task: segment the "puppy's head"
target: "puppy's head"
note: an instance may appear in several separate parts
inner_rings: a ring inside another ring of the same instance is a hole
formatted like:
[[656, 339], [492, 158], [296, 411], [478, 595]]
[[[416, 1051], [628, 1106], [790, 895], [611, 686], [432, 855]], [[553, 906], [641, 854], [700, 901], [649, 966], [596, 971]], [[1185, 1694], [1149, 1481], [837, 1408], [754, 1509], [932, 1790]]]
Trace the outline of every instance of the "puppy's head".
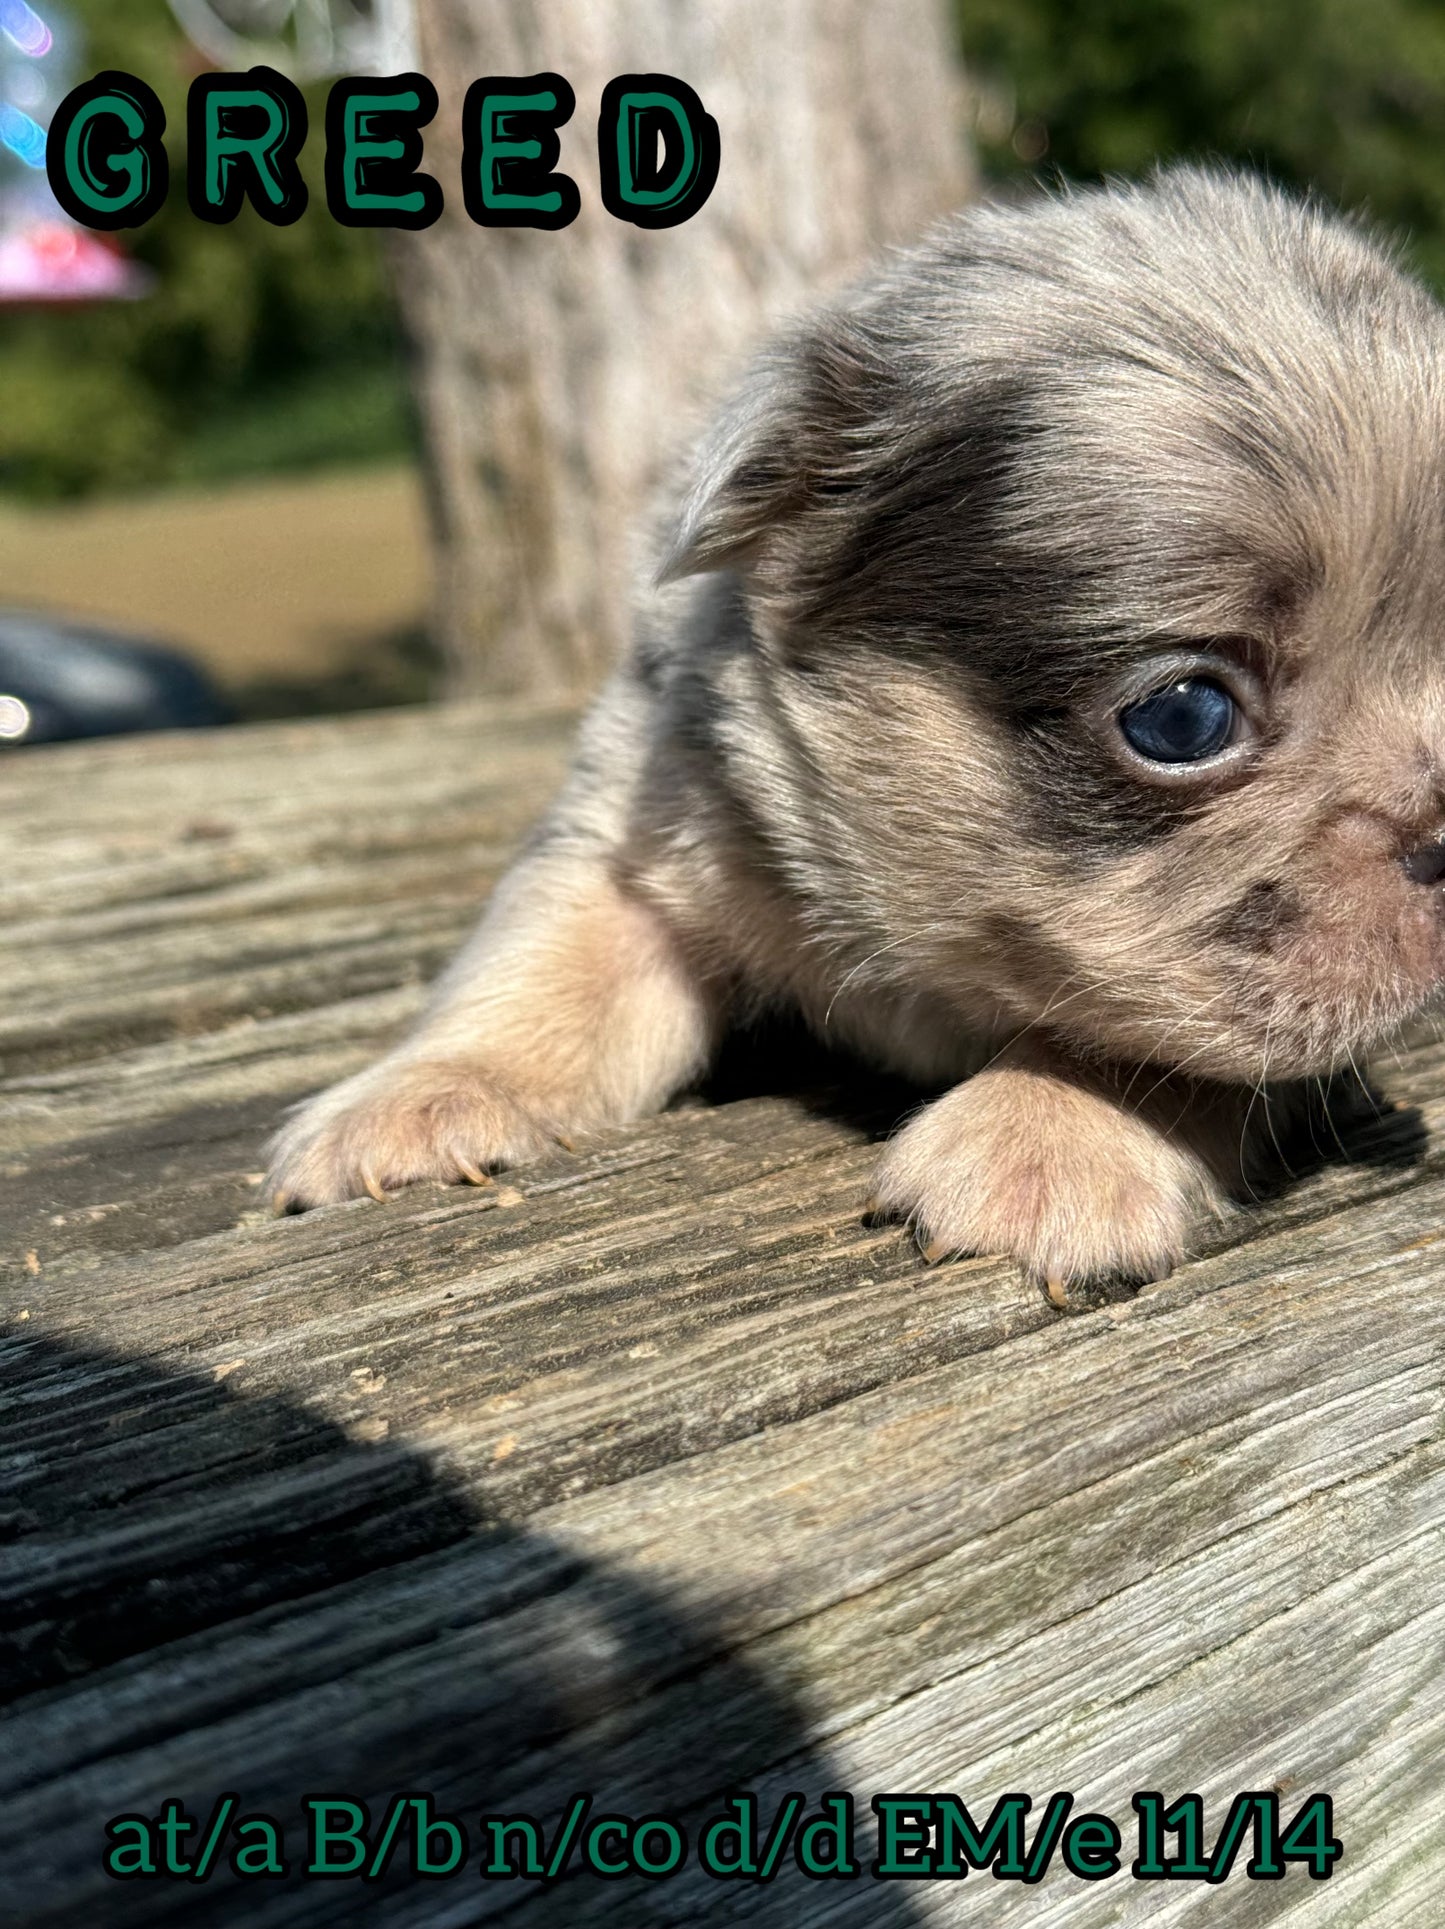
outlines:
[[1445, 981], [1445, 315], [1371, 239], [1341, 220], [1250, 179], [1185, 170], [1139, 186], [969, 213], [769, 354], [714, 437], [676, 533], [668, 572], [734, 571], [750, 615], [753, 727], [731, 733], [733, 774], [826, 932], [871, 975], [1009, 1025], [1036, 1024], [1087, 1047], [1234, 1080], [1324, 1072], [1391, 1033]]

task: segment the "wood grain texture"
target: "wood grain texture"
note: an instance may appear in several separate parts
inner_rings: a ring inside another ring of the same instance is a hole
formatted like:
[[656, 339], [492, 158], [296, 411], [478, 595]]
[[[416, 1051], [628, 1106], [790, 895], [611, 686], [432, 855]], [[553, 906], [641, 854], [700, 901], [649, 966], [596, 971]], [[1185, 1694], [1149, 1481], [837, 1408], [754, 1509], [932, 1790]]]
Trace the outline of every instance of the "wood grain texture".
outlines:
[[[1445, 1048], [1427, 1036], [1376, 1072], [1382, 1098], [1163, 1286], [1065, 1316], [991, 1259], [927, 1270], [899, 1233], [860, 1216], [872, 1140], [912, 1099], [772, 1040], [736, 1055], [710, 1096], [483, 1191], [431, 1188], [278, 1222], [259, 1198], [260, 1144], [290, 1100], [363, 1062], [403, 1024], [563, 768], [567, 711], [526, 703], [16, 754], [0, 763], [0, 1343], [0, 1885], [16, 1922], [438, 1925], [484, 1921], [1083, 1924], [1435, 1923], [1445, 1882], [1445, 1432]], [[559, 1815], [576, 1788], [597, 1789], [600, 1808], [675, 1814], [693, 1834], [731, 1787], [855, 1791], [952, 1789], [983, 1810], [1004, 1790], [1054, 1791], [1127, 1822], [1132, 1789], [1199, 1790], [1216, 1822], [1234, 1789], [1278, 1786], [1290, 1804], [1328, 1789], [1346, 1854], [1329, 1883], [1083, 1883], [1054, 1867], [1037, 1888], [1002, 1882], [716, 1884], [690, 1867], [668, 1883], [483, 1884], [471, 1869], [448, 1883], [112, 1884], [99, 1864], [103, 1819], [177, 1795], [202, 1814], [221, 1790], [289, 1819], [305, 1792], [432, 1789], [444, 1810]]]

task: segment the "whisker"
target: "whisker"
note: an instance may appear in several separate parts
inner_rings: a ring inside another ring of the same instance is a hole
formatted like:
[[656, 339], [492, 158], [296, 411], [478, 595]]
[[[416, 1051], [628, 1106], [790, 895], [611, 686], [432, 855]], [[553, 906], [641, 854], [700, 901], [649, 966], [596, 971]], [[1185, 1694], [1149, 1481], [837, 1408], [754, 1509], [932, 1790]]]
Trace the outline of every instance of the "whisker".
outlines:
[[906, 944], [919, 941], [937, 930], [946, 928], [944, 921], [935, 920], [915, 931], [908, 932], [886, 942], [867, 955], [847, 973], [835, 990], [825, 1011], [823, 1025], [826, 1030], [834, 1006], [849, 984], [881, 956]]

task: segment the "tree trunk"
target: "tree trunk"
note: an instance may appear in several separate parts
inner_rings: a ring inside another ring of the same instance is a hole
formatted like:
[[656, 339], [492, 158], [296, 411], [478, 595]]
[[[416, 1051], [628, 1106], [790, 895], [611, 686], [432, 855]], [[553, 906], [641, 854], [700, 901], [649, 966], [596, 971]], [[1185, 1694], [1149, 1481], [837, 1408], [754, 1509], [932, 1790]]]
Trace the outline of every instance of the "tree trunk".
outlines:
[[[664, 463], [761, 329], [885, 243], [905, 240], [971, 185], [946, 0], [427, 0], [419, 7], [420, 63], [442, 95], [426, 166], [444, 183], [448, 210], [432, 230], [396, 238], [400, 286], [415, 355], [438, 540], [437, 634], [447, 662], [449, 695], [587, 689], [603, 675], [626, 635], [640, 516]], [[482, 229], [467, 221], [460, 191], [461, 103], [467, 84], [483, 74], [525, 75], [546, 69], [565, 76], [578, 98], [558, 164], [581, 188], [581, 214], [566, 230]], [[721, 128], [721, 171], [709, 202], [688, 223], [648, 232], [605, 214], [598, 190], [596, 121], [604, 83], [621, 72], [666, 72], [692, 85]]]

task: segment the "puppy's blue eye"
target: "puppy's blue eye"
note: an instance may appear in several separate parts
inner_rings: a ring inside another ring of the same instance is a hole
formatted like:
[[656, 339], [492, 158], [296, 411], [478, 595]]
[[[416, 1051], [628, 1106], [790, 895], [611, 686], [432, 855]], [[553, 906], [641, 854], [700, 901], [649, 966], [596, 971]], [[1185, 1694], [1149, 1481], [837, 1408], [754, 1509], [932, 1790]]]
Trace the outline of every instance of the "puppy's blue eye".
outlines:
[[1134, 750], [1151, 761], [1167, 764], [1193, 763], [1214, 755], [1230, 741], [1238, 708], [1229, 693], [1215, 681], [1189, 677], [1155, 693], [1124, 710], [1119, 717], [1120, 729]]

